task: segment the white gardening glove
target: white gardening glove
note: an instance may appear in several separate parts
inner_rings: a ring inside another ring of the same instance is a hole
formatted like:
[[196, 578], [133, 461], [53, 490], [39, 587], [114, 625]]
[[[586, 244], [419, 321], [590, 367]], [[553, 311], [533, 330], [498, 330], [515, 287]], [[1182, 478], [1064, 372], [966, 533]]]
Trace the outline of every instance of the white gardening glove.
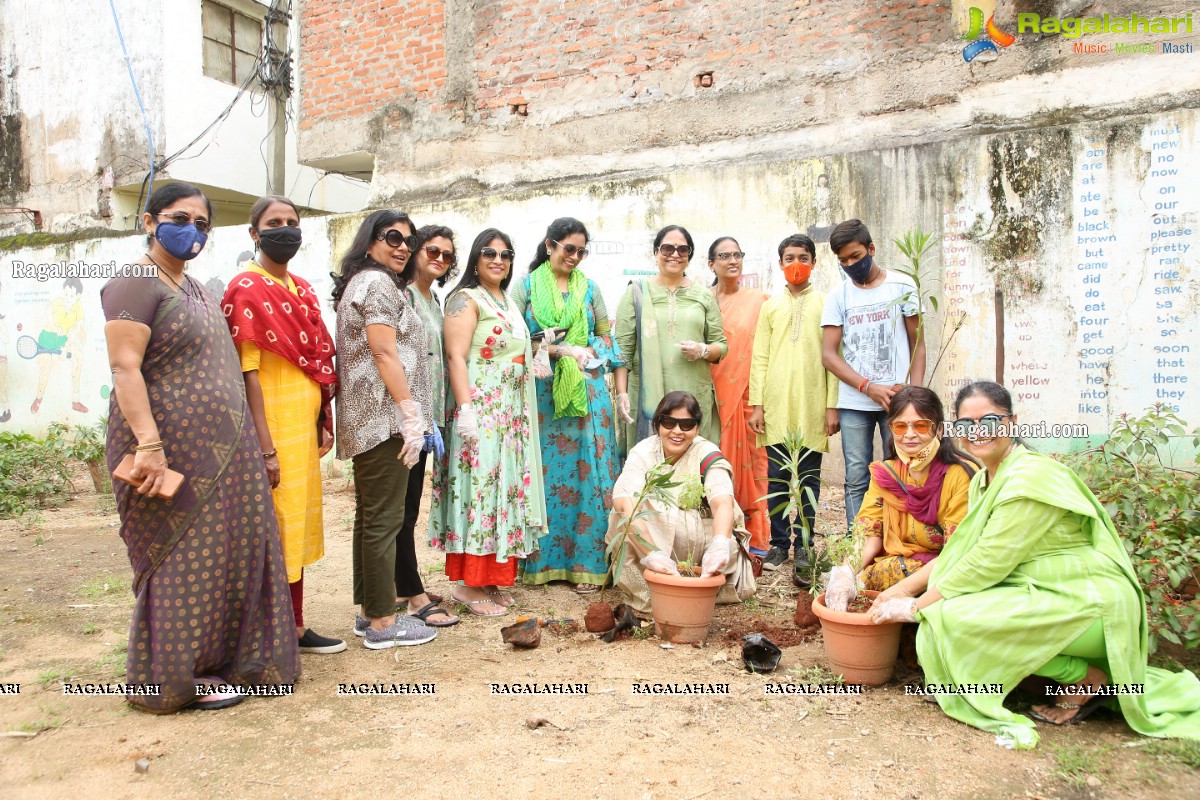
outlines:
[[702, 577], [714, 576], [723, 572], [728, 567], [730, 551], [730, 538], [722, 536], [715, 536], [706, 547], [701, 563], [702, 569]]
[[847, 565], [832, 567], [825, 595], [825, 606], [833, 611], [846, 612], [850, 601], [856, 597], [856, 585], [854, 572]]
[[550, 364], [549, 347], [548, 343], [543, 339], [540, 343], [534, 356], [531, 369], [535, 378], [541, 379], [550, 378], [553, 374], [553, 370]]
[[581, 346], [571, 345], [560, 345], [560, 357], [570, 357], [575, 359], [578, 364], [581, 371], [585, 370], [587, 365], [593, 358], [592, 354], [585, 348]]
[[631, 407], [629, 395], [626, 393], [619, 393], [615, 399], [615, 404], [618, 415], [625, 424], [633, 424], [635, 421], [631, 414]]
[[405, 466], [411, 468], [416, 464], [425, 445], [424, 431], [425, 427], [419, 404], [415, 400], [409, 399], [395, 404], [395, 411], [397, 423], [403, 438], [403, 443], [399, 456]]
[[684, 357], [690, 361], [698, 360], [706, 357], [708, 353], [709, 348], [707, 344], [690, 341], [683, 341], [678, 344]]
[[468, 444], [472, 446], [479, 440], [479, 431], [477, 418], [471, 403], [459, 405], [457, 417], [457, 428], [459, 436]]
[[911, 597], [893, 597], [871, 611], [870, 616], [873, 623], [878, 624], [901, 622], [915, 622], [916, 604], [916, 599]]
[[653, 572], [665, 574], [679, 575], [678, 566], [664, 551], [653, 551], [643, 558], [640, 563], [644, 568]]

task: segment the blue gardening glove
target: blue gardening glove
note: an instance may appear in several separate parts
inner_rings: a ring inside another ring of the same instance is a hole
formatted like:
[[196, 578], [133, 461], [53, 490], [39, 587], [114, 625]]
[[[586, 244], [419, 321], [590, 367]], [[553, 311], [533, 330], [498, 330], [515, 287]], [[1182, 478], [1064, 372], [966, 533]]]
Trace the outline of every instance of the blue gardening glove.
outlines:
[[445, 451], [443, 439], [438, 426], [434, 425], [431, 433], [425, 434], [424, 439], [425, 440], [424, 451], [429, 452], [433, 452], [436, 458], [441, 459]]

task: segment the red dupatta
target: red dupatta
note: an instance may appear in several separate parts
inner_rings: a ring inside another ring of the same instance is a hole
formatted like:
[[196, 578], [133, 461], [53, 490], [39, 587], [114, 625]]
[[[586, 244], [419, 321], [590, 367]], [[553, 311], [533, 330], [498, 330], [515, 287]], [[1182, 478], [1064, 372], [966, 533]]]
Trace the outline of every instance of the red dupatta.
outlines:
[[308, 282], [292, 273], [288, 274], [298, 290], [296, 294], [270, 277], [254, 271], [246, 271], [237, 275], [226, 288], [222, 309], [235, 344], [249, 342], [288, 361], [302, 370], [311, 379], [320, 385], [322, 396], [321, 426], [332, 433], [331, 402], [337, 391], [337, 379], [333, 364], [334, 350], [332, 337], [322, 320], [316, 292]]

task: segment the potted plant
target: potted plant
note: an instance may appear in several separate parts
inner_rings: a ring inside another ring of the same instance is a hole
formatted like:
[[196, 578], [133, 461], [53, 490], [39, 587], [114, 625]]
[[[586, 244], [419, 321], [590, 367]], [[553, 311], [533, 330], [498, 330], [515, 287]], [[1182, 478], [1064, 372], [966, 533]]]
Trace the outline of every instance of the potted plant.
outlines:
[[[813, 601], [812, 610], [821, 623], [826, 653], [831, 669], [849, 683], [868, 685], [882, 685], [892, 677], [899, 647], [902, 623], [874, 624], [866, 612], [879, 592], [860, 590], [845, 611], [835, 611], [826, 606], [824, 592]], [[856, 572], [864, 537], [859, 530], [844, 537], [826, 538], [826, 555], [834, 565]]]

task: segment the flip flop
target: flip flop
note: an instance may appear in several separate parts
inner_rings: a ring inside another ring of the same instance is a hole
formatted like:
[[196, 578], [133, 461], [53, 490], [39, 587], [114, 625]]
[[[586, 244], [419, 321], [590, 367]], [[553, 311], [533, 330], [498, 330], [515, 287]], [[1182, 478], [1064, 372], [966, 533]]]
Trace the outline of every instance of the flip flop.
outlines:
[[515, 599], [512, 595], [496, 589], [497, 590], [487, 591], [488, 596], [492, 598], [491, 602], [504, 607], [506, 609], [515, 603]]
[[1059, 702], [1054, 704], [1055, 708], [1070, 709], [1076, 709], [1076, 715], [1064, 721], [1056, 721], [1034, 710], [1030, 710], [1029, 715], [1036, 720], [1059, 726], [1070, 725], [1081, 722], [1097, 710], [1107, 705], [1114, 698], [1104, 694], [1097, 694], [1088, 699], [1085, 703], [1081, 704]]
[[580, 595], [588, 595], [596, 593], [600, 590], [600, 587], [593, 584], [577, 584], [575, 588], [575, 592]]
[[[432, 592], [425, 592], [432, 603], [440, 603], [446, 599], [442, 596]], [[406, 610], [409, 604], [409, 600], [398, 600], [395, 605], [395, 610], [398, 612], [402, 612]]]
[[[461, 619], [442, 608], [435, 602], [430, 602], [419, 610], [409, 615], [420, 620], [431, 627], [449, 627], [458, 623]], [[428, 618], [438, 614], [442, 614], [450, 618], [447, 620], [433, 621]]]
[[452, 600], [465, 606], [469, 612], [475, 615], [483, 617], [497, 617], [506, 615], [508, 611], [507, 607], [502, 606], [502, 611], [498, 613], [484, 613], [475, 609], [476, 605], [487, 603], [495, 605], [501, 605], [493, 600], [489, 594], [489, 598], [470, 601], [460, 599], [452, 595]]
[[[246, 697], [238, 692], [219, 692], [200, 696], [188, 707], [195, 710], [205, 710], [209, 711], [227, 708], [241, 703]], [[205, 678], [195, 679], [197, 684], [203, 683], [208, 686], [217, 686], [225, 684], [224, 680], [217, 678]]]

